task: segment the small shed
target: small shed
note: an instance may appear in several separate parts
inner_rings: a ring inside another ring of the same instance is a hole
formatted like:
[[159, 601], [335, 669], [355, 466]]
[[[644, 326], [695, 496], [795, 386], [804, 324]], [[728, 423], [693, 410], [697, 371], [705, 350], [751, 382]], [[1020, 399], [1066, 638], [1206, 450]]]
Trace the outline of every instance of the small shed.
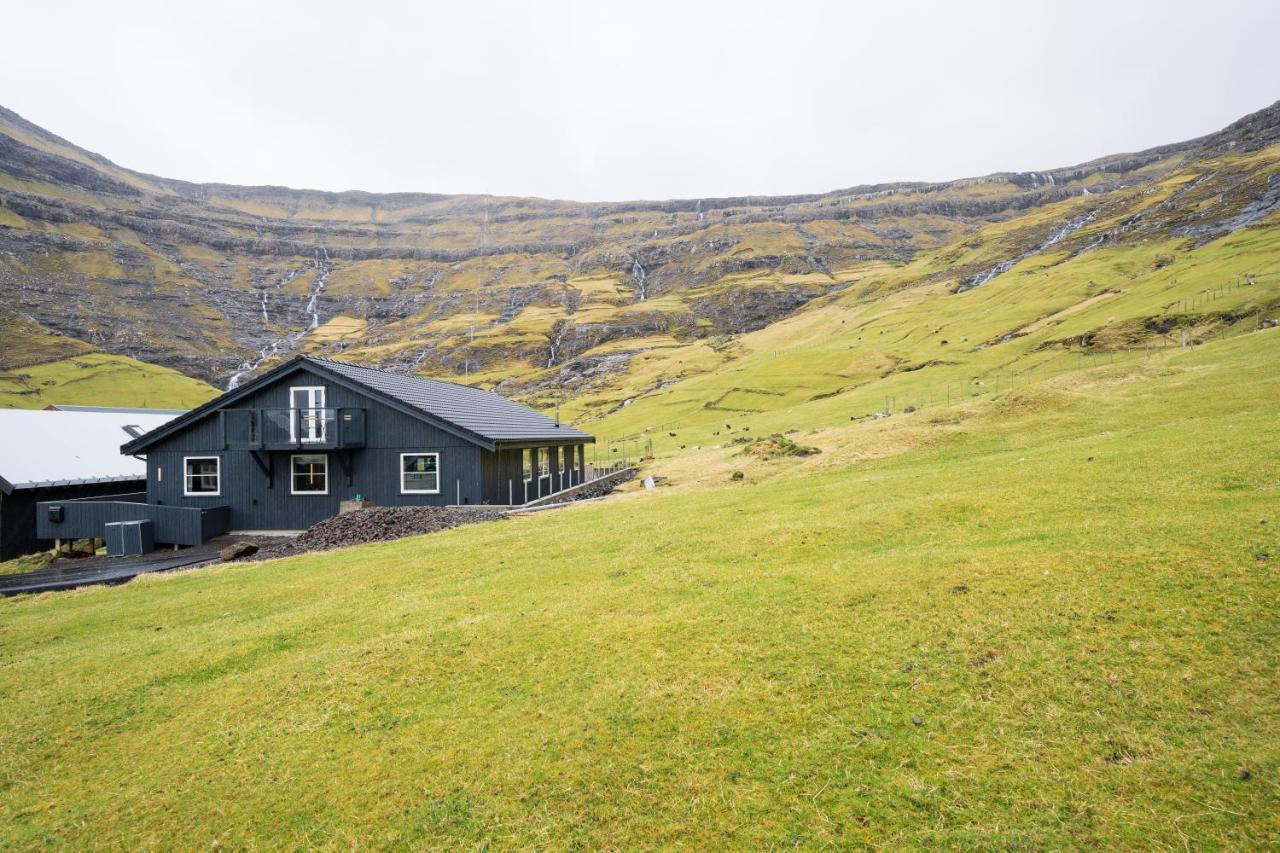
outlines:
[[176, 417], [182, 411], [96, 408], [90, 411], [59, 410], [45, 411], [0, 409], [0, 561], [48, 548], [52, 543], [38, 539], [36, 528], [36, 503], [42, 501], [123, 496], [145, 501], [146, 461], [120, 454], [120, 445], [143, 435]]

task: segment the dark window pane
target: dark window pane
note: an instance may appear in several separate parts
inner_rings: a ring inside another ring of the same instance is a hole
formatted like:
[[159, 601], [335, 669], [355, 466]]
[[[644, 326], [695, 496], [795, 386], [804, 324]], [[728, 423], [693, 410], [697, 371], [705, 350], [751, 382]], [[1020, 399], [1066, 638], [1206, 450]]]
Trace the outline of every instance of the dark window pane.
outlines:
[[327, 493], [327, 455], [300, 455], [292, 457], [292, 467], [293, 491], [297, 493]]
[[185, 482], [185, 492], [191, 494], [215, 494], [219, 492], [218, 460], [213, 458], [186, 459]]
[[438, 456], [434, 454], [407, 454], [402, 457], [402, 478], [401, 489], [405, 492], [434, 492], [438, 490]]

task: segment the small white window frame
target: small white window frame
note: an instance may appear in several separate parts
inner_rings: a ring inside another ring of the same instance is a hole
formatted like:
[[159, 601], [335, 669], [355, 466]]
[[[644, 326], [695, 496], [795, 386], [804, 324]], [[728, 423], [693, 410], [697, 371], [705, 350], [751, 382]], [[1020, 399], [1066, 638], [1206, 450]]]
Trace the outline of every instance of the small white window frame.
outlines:
[[535, 473], [537, 461], [536, 453], [536, 449], [532, 448], [525, 448], [520, 451], [521, 455], [522, 476], [523, 480], [526, 484], [532, 482], [535, 478]]
[[[329, 477], [330, 463], [329, 454], [323, 453], [308, 452], [308, 453], [290, 454], [289, 478], [291, 495], [302, 496], [327, 496], [329, 492], [330, 481]], [[294, 464], [296, 458], [309, 456], [324, 457], [324, 477], [325, 489], [321, 491], [314, 491], [308, 490], [300, 491], [296, 490]]]
[[[219, 456], [213, 455], [183, 456], [183, 497], [221, 497], [221, 460]], [[190, 476], [188, 472], [188, 462], [193, 460], [200, 461], [206, 461], [211, 460], [215, 461], [215, 473], [217, 489], [211, 492], [202, 491], [194, 492], [189, 491]]]
[[[441, 493], [442, 475], [440, 461], [440, 452], [434, 452], [424, 451], [422, 452], [402, 452], [399, 457], [398, 475], [400, 490], [400, 494], [409, 495], [436, 495]], [[415, 490], [405, 489], [404, 476], [404, 459], [411, 456], [434, 456], [436, 461], [437, 487], [433, 490]]]

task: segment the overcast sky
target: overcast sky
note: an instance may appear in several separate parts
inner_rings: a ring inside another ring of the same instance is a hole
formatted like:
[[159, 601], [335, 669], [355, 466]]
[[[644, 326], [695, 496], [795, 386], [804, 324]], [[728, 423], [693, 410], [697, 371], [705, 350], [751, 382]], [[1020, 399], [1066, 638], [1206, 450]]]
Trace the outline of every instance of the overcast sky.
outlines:
[[480, 192], [594, 200], [814, 192], [880, 181], [951, 179], [1002, 170], [1039, 170], [1201, 135], [1280, 98], [1280, 2], [936, 2], [555, 2], [152, 2], [5, 2], [0, 103], [69, 140], [133, 169], [187, 180], [379, 191]]

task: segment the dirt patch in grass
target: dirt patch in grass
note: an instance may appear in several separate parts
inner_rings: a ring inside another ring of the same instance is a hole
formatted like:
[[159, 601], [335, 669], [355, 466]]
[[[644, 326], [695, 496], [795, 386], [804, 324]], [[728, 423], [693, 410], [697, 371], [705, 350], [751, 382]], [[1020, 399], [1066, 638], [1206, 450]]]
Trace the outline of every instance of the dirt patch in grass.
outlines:
[[821, 452], [818, 448], [809, 446], [799, 445], [790, 438], [780, 433], [776, 433], [769, 436], [753, 440], [744, 447], [740, 454], [766, 459], [774, 459], [788, 457], [803, 457], [815, 455]]

